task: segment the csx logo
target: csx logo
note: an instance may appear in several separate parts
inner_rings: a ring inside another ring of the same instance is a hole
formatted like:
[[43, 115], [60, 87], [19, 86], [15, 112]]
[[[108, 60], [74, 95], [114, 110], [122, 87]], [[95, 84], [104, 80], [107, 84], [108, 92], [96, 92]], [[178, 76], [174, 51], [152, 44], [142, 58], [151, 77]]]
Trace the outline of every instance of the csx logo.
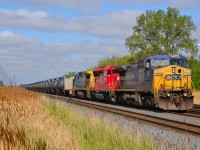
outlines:
[[167, 74], [166, 76], [166, 80], [181, 80], [181, 74]]

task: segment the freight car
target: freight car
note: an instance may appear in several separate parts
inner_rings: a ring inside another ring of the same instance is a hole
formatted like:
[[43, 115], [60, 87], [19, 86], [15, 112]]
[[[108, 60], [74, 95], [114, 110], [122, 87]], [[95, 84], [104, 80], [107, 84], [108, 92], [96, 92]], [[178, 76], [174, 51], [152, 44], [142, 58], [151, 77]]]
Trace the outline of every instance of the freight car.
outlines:
[[73, 77], [61, 77], [57, 79], [39, 82], [22, 86], [26, 88], [32, 90], [63, 95], [73, 96], [81, 98], [87, 98], [92, 100], [97, 99], [102, 99], [115, 102], [124, 103], [143, 106], [146, 107], [160, 108], [166, 110], [184, 110], [193, 109], [193, 102], [194, 96], [192, 95], [191, 78], [191, 71], [187, 68], [186, 63], [186, 58], [181, 55], [156, 55], [139, 61], [138, 63], [126, 65], [116, 66], [99, 67], [95, 70], [91, 70], [79, 72]]
[[23, 85], [21, 86], [29, 90], [41, 92], [52, 94], [62, 95], [67, 96], [72, 96], [72, 90], [74, 83], [74, 77], [72, 76], [63, 76], [65, 77], [61, 77], [47, 80], [34, 83], [25, 85]]
[[72, 90], [74, 83], [74, 77], [72, 76], [65, 76], [63, 77], [59, 77], [59, 79], [57, 85], [57, 94], [59, 95], [70, 96], [71, 98], [72, 94]]

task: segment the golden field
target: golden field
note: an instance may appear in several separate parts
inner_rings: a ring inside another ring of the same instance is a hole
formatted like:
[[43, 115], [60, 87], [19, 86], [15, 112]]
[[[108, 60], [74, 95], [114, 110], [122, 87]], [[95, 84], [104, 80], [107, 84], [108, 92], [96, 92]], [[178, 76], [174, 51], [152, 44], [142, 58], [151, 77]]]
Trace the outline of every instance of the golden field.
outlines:
[[0, 90], [0, 133], [1, 131], [0, 138], [0, 149], [75, 149], [73, 141], [70, 134], [69, 134], [64, 125], [61, 121], [53, 119], [52, 118], [45, 109], [42, 103], [42, 97], [32, 92], [30, 92], [24, 89], [19, 88], [1, 87]]
[[195, 91], [193, 92], [194, 94], [194, 104], [200, 105], [200, 91]]

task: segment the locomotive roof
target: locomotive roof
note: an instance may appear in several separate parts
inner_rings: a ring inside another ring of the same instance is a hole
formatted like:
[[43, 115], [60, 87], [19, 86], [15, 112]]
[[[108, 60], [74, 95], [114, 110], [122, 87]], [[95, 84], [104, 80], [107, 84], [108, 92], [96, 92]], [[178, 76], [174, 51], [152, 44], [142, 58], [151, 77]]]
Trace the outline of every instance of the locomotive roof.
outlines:
[[159, 55], [151, 56], [145, 59], [145, 60], [150, 59], [171, 59], [176, 58], [185, 59], [183, 60], [187, 59], [182, 55], [181, 54], [177, 55]]

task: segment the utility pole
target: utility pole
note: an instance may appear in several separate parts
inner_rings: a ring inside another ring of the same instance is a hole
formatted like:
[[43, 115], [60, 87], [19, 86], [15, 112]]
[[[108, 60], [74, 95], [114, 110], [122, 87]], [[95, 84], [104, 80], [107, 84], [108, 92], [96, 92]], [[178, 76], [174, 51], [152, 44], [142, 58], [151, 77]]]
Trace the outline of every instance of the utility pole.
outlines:
[[12, 86], [16, 87], [16, 83], [15, 74], [14, 76], [13, 83], [14, 85]]

